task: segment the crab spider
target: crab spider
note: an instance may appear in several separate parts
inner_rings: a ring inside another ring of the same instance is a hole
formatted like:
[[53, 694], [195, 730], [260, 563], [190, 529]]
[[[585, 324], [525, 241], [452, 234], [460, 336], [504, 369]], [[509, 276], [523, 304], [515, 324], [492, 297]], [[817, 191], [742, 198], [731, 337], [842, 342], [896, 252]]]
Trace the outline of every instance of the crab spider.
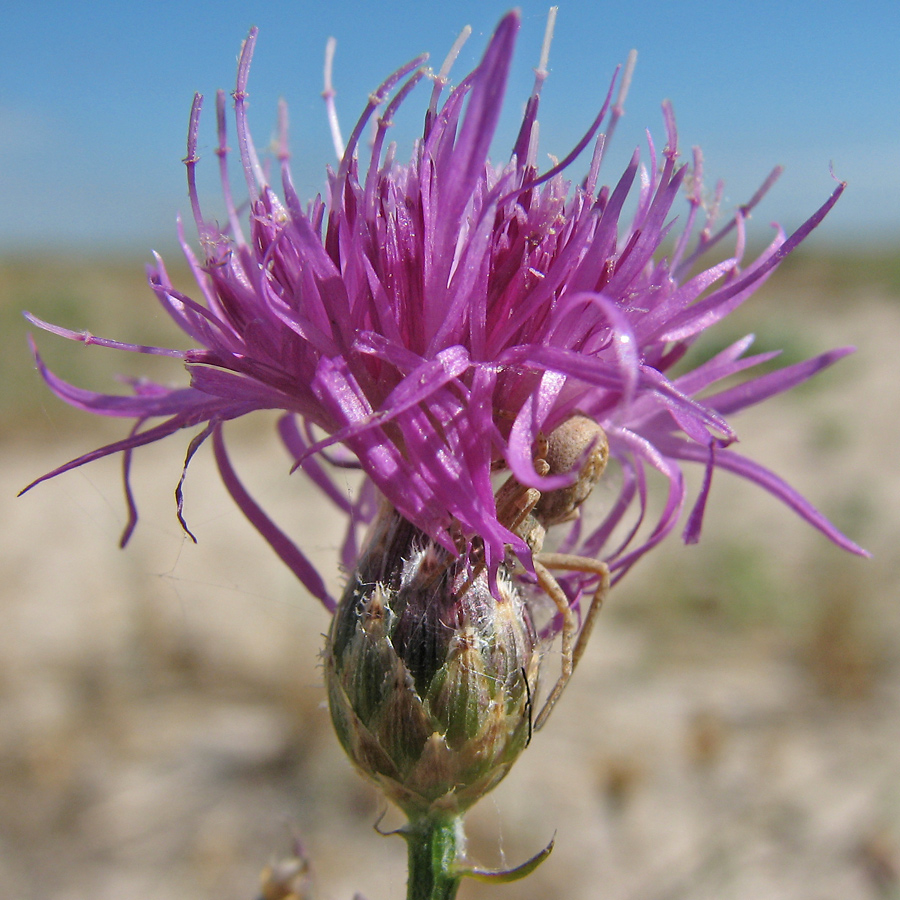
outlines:
[[[534, 729], [541, 729], [561, 695], [585, 649], [595, 619], [609, 590], [609, 570], [604, 562], [590, 557], [543, 551], [545, 535], [549, 527], [574, 520], [580, 513], [580, 507], [602, 475], [608, 459], [608, 443], [603, 429], [594, 420], [576, 413], [546, 436], [540, 435], [535, 447], [535, 469], [540, 476], [571, 473], [578, 466], [578, 474], [569, 486], [546, 492], [523, 486], [511, 475], [496, 493], [497, 516], [532, 549], [534, 569], [538, 585], [554, 603], [562, 619], [562, 671], [535, 720]], [[551, 570], [590, 573], [598, 576], [599, 581], [580, 629], [567, 597]]]

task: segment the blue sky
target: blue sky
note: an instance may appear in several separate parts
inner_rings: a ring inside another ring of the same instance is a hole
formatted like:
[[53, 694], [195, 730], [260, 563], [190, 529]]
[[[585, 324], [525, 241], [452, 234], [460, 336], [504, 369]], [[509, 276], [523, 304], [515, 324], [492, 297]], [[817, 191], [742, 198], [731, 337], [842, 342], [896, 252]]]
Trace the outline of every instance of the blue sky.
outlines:
[[[251, 24], [261, 33], [250, 78], [251, 122], [259, 146], [268, 143], [279, 96], [290, 104], [294, 176], [303, 197], [318, 191], [333, 153], [320, 94], [325, 41], [336, 36], [335, 82], [339, 115], [346, 135], [370, 92], [389, 71], [426, 49], [437, 67], [463, 25], [472, 24], [473, 35], [453, 71], [457, 78], [475, 64], [507, 3], [485, 0], [450, 3], [283, 2], [242, 0], [63, 4], [34, 0], [6, 12], [0, 57], [0, 249], [170, 249], [176, 212], [188, 213], [183, 164], [187, 118], [194, 90], [208, 97], [201, 144], [204, 199], [216, 214], [213, 102], [215, 89], [233, 87], [236, 53]], [[895, 242], [900, 238], [900, 8], [896, 0], [723, 3], [700, 0], [612, 3], [589, 0], [562, 0], [542, 104], [542, 152], [565, 155], [594, 117], [616, 64], [637, 47], [638, 64], [624, 119], [605, 169], [605, 181], [614, 180], [648, 127], [663, 145], [659, 103], [666, 97], [674, 103], [683, 151], [697, 143], [704, 149], [708, 179], [726, 179], [726, 204], [733, 207], [748, 198], [776, 162], [787, 170], [753, 221], [757, 236], [765, 237], [772, 219], [795, 228], [834, 188], [828, 165], [851, 186], [814, 239], [824, 244], [857, 240]], [[521, 3], [523, 23], [496, 156], [505, 153], [533, 78], [549, 3]], [[427, 92], [420, 87], [394, 131], [403, 158], [419, 124]], [[572, 175], [582, 175], [585, 161], [576, 163]]]

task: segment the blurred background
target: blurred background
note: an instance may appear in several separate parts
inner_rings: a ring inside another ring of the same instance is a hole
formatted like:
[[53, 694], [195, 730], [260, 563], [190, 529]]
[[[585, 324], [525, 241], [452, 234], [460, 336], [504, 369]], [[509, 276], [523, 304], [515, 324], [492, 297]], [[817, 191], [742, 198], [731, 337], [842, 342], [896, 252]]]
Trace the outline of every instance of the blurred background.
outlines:
[[[475, 30], [454, 71], [468, 72], [505, 5], [496, 3], [418, 4], [310, 3], [18, 5], [4, 20], [0, 114], [0, 471], [5, 498], [0, 535], [0, 895], [24, 900], [252, 898], [262, 866], [301, 839], [311, 859], [319, 898], [389, 900], [405, 892], [405, 844], [372, 830], [384, 806], [351, 769], [330, 732], [318, 656], [329, 619], [302, 591], [228, 498], [204, 449], [186, 483], [186, 513], [200, 544], [184, 539], [172, 499], [187, 442], [180, 435], [135, 454], [134, 474], [141, 521], [127, 551], [117, 549], [125, 517], [119, 461], [105, 460], [13, 498], [22, 486], [54, 466], [123, 434], [126, 426], [71, 411], [49, 394], [32, 366], [21, 311], [116, 339], [178, 346], [180, 340], [143, 281], [143, 267], [157, 248], [187, 290], [174, 237], [176, 212], [189, 215], [182, 164], [188, 108], [195, 89], [208, 96], [201, 140], [201, 197], [211, 216], [223, 212], [214, 174], [213, 92], [233, 85], [235, 56], [250, 24], [261, 26], [251, 81], [251, 121], [260, 147], [272, 132], [279, 96], [291, 103], [293, 170], [301, 195], [315, 194], [334, 155], [320, 96], [324, 40], [335, 35], [337, 104], [346, 136], [369, 92], [395, 65], [428, 48], [437, 66], [463, 24]], [[707, 352], [754, 331], [759, 349], [784, 348], [788, 363], [846, 343], [859, 351], [802, 388], [736, 420], [743, 451], [785, 477], [873, 555], [871, 562], [844, 555], [772, 499], [722, 474], [715, 480], [701, 545], [686, 548], [674, 537], [616, 588], [562, 703], [506, 781], [469, 816], [470, 854], [482, 866], [516, 865], [556, 836], [555, 852], [529, 880], [501, 889], [464, 884], [460, 898], [822, 898], [900, 897], [900, 611], [896, 597], [900, 434], [900, 165], [895, 3], [715, 3], [682, 3], [562, 4], [542, 107], [542, 149], [561, 157], [574, 145], [600, 105], [614, 67], [636, 46], [639, 64], [605, 179], [615, 179], [647, 126], [662, 145], [660, 100], [673, 100], [683, 149], [703, 145], [709, 184], [726, 179], [725, 209], [746, 201], [775, 163], [787, 169], [750, 224], [755, 242], [769, 240], [771, 220], [796, 228], [834, 189], [829, 167], [850, 186], [827, 220], [754, 299], [707, 337]], [[261, 416], [232, 428], [235, 463], [265, 507], [341, 583], [335, 562], [341, 523], [319, 504], [309, 509], [306, 491]], [[178, 366], [37, 336], [52, 368], [84, 387], [107, 389], [115, 373], [180, 380]], [[505, 156], [539, 53], [547, 7], [528, 2], [495, 158]], [[395, 126], [402, 159], [419, 124], [420, 95]], [[401, 824], [389, 810], [382, 829]]]

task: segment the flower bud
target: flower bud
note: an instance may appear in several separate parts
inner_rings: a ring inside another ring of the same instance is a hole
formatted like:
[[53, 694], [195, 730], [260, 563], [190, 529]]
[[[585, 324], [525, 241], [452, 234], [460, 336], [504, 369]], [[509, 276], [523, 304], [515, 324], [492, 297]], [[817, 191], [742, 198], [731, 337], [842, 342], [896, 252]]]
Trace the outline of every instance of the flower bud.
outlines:
[[411, 817], [437, 811], [462, 812], [502, 779], [530, 737], [531, 699], [536, 688], [539, 657], [534, 630], [526, 604], [503, 566], [498, 573], [496, 591], [491, 592], [489, 574], [464, 556], [456, 558], [387, 506], [374, 524], [368, 545], [347, 586], [334, 617], [325, 652], [325, 671], [331, 715], [338, 737], [354, 764]]

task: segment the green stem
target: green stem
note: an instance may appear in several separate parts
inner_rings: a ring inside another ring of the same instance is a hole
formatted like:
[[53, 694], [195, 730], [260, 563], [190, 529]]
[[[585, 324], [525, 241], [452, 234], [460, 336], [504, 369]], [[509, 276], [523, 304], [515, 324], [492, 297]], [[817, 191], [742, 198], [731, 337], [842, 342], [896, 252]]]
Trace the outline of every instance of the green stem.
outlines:
[[407, 900], [455, 900], [462, 874], [457, 871], [457, 857], [459, 846], [462, 841], [462, 821], [460, 817], [449, 815], [424, 817], [411, 822], [401, 831], [408, 844], [408, 875]]

